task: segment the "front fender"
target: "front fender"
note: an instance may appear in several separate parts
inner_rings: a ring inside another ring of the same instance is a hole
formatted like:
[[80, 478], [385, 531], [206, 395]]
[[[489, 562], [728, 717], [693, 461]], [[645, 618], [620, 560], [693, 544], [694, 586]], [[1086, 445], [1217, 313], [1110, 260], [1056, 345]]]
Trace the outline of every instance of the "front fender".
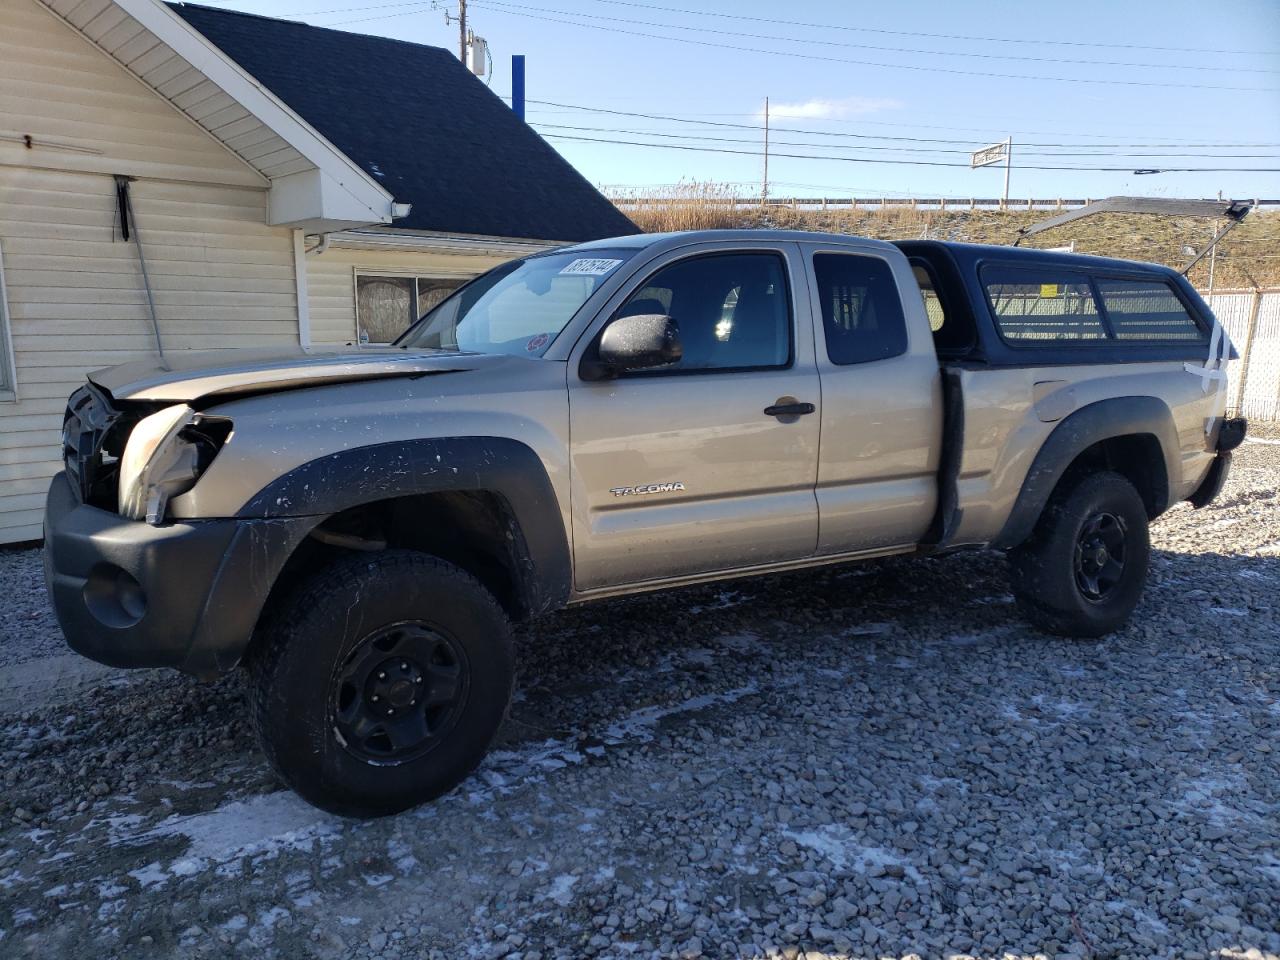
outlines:
[[335, 452], [304, 463], [269, 483], [245, 504], [237, 516], [257, 519], [332, 515], [357, 506], [400, 497], [441, 492], [485, 492], [497, 495], [508, 505], [516, 528], [509, 533], [515, 539], [528, 609], [539, 612], [559, 606], [568, 598], [571, 581], [570, 553], [561, 511], [548, 474], [538, 455], [527, 445], [509, 438], [468, 436], [394, 441]]
[[1181, 477], [1178, 436], [1172, 413], [1163, 401], [1150, 396], [1111, 397], [1085, 406], [1062, 420], [1044, 442], [1032, 463], [1011, 512], [1000, 533], [990, 545], [1004, 550], [1020, 544], [1031, 534], [1050, 496], [1072, 462], [1083, 452], [1100, 441], [1130, 435], [1149, 435], [1155, 437], [1163, 454], [1165, 483], [1154, 493], [1153, 514], [1162, 513], [1169, 505], [1169, 478]]

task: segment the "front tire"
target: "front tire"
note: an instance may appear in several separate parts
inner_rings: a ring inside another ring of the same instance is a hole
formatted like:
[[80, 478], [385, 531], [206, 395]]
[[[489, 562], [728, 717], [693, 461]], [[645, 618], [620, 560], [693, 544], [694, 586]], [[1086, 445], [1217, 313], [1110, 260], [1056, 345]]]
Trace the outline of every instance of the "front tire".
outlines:
[[1028, 541], [1009, 552], [1011, 583], [1020, 610], [1031, 623], [1047, 632], [1067, 637], [1096, 638], [1123, 627], [1140, 601], [1146, 580], [1150, 552], [1147, 513], [1141, 497], [1128, 479], [1112, 471], [1088, 476], [1054, 493]]
[[509, 707], [514, 677], [514, 655], [509, 620], [491, 594], [469, 574], [437, 558], [409, 551], [395, 550], [344, 558], [304, 583], [272, 615], [261, 644], [248, 663], [253, 719], [264, 753], [281, 778], [307, 801], [322, 809], [345, 816], [370, 817], [398, 812], [444, 794], [468, 775], [482, 759]]

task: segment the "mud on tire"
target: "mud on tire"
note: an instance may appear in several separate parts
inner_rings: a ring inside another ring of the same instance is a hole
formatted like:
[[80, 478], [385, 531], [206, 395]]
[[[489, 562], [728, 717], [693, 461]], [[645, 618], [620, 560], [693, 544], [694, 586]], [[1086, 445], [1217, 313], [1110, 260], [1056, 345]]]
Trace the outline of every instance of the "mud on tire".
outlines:
[[479, 764], [506, 713], [512, 693], [514, 657], [509, 620], [492, 595], [470, 575], [443, 560], [410, 551], [394, 550], [346, 557], [301, 584], [275, 609], [247, 663], [253, 723], [267, 759], [285, 782], [311, 804], [337, 814], [362, 817], [394, 813], [444, 794]]

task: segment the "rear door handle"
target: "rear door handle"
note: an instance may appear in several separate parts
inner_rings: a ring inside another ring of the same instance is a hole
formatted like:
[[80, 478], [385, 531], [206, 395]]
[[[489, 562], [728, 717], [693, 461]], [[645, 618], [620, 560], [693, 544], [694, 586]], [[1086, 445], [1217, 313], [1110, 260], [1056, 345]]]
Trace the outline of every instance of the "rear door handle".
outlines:
[[780, 398], [778, 402], [764, 409], [764, 414], [775, 417], [792, 417], [814, 413], [817, 407], [812, 403], [795, 401], [790, 398]]

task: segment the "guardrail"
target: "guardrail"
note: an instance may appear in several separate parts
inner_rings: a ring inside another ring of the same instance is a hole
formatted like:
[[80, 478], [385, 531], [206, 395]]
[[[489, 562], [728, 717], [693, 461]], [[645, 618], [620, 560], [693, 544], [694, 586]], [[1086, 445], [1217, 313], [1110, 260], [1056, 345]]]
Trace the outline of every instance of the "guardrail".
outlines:
[[[809, 197], [771, 197], [764, 199], [757, 197], [639, 197], [612, 196], [612, 202], [622, 210], [678, 205], [688, 203], [737, 209], [765, 206], [798, 209], [854, 208], [871, 210], [897, 208], [928, 210], [968, 210], [985, 209], [1008, 210], [1065, 210], [1085, 206], [1097, 198], [1029, 198], [1025, 199], [977, 198]], [[1280, 199], [1253, 200], [1258, 209], [1280, 208]]]

